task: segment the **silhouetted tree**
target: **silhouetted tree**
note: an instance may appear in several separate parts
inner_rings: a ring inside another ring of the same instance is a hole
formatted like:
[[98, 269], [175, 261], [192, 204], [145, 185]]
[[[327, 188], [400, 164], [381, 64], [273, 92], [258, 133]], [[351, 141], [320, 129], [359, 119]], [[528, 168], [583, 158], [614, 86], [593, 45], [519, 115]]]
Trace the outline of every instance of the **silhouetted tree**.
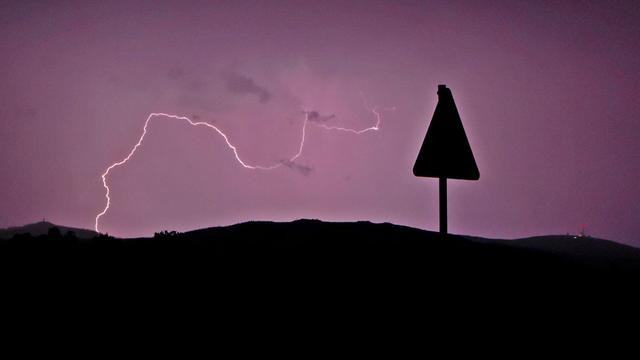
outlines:
[[170, 231], [162, 230], [164, 231], [154, 233], [154, 239], [169, 239], [174, 238], [180, 235], [180, 233], [175, 231]]
[[107, 233], [101, 234], [103, 233], [100, 233], [92, 238], [92, 240], [111, 240], [115, 239], [115, 238]]

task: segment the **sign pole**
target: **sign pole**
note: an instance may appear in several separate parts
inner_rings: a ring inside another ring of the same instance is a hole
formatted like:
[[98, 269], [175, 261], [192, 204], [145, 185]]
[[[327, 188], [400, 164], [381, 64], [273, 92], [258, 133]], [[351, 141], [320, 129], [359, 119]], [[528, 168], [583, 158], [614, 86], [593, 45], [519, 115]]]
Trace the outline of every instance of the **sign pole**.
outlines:
[[450, 89], [445, 84], [438, 84], [438, 101], [431, 121], [413, 168], [413, 175], [420, 177], [438, 178], [439, 182], [439, 209], [440, 237], [446, 237], [448, 232], [447, 217], [447, 179], [470, 180], [479, 180], [480, 174], [457, 109]]
[[447, 179], [444, 177], [439, 177], [439, 208], [440, 230], [440, 235], [447, 235]]

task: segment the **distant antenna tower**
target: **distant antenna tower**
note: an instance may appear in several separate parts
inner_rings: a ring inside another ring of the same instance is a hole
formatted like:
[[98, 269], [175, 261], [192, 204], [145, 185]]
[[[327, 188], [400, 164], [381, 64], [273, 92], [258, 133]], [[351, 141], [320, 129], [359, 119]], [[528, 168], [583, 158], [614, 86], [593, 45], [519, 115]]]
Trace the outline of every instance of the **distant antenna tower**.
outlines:
[[587, 237], [585, 229], [586, 227], [587, 226], [583, 224], [581, 227], [581, 229], [579, 233], [579, 237]]

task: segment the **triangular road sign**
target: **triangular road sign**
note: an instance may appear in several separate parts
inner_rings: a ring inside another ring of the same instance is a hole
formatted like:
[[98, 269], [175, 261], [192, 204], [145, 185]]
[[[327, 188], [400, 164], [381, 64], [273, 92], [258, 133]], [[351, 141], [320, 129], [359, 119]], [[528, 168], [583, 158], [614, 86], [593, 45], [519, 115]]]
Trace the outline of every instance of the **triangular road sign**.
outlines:
[[479, 180], [479, 172], [450, 89], [443, 85], [438, 85], [438, 101], [435, 111], [413, 169], [414, 176], [423, 177], [446, 178], [454, 179]]

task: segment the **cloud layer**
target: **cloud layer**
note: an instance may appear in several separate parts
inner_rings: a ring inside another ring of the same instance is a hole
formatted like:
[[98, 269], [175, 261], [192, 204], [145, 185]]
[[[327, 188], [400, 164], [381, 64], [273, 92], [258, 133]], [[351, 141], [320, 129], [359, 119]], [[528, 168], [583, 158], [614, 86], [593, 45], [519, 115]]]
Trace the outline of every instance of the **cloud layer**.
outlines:
[[244, 76], [239, 74], [233, 73], [227, 77], [226, 84], [227, 90], [233, 93], [238, 94], [251, 94], [256, 95], [261, 103], [265, 103], [269, 101], [271, 97], [270, 92], [265, 88], [256, 84], [252, 78]]
[[317, 111], [308, 111], [310, 112], [306, 112], [308, 120], [313, 122], [320, 123], [325, 122], [336, 117], [336, 115], [335, 114], [327, 115], [322, 115]]

